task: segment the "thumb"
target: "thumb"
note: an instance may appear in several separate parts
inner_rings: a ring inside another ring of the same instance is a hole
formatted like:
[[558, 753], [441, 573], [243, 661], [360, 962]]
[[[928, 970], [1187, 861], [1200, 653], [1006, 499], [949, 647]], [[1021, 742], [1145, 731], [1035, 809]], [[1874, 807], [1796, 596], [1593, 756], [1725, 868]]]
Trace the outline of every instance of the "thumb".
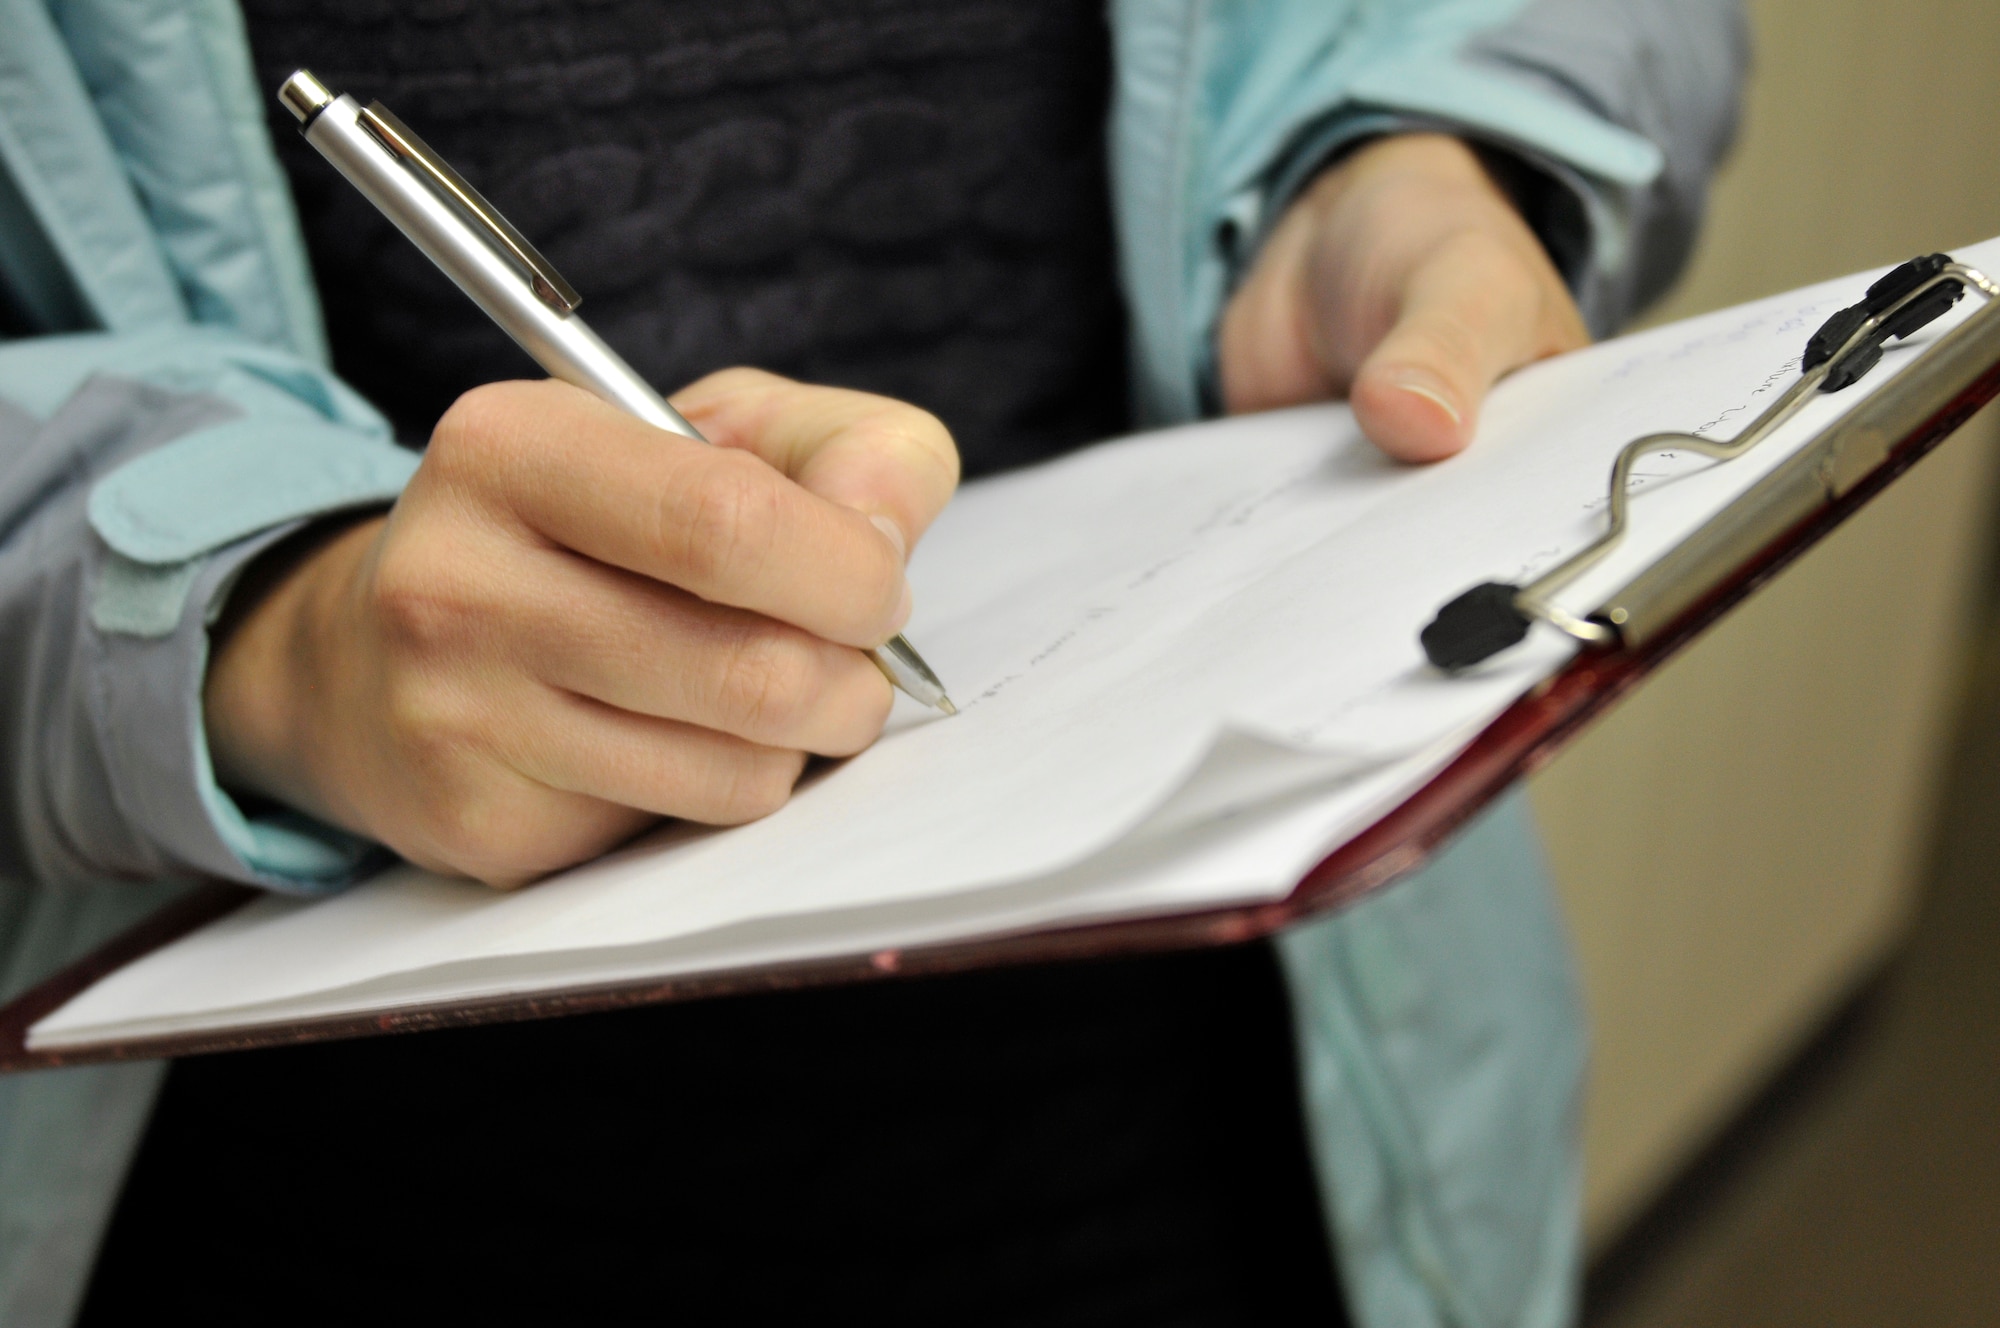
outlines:
[[1534, 360], [1585, 344], [1588, 338], [1577, 310], [1553, 270], [1527, 260], [1510, 246], [1474, 231], [1455, 238], [1415, 267], [1406, 279], [1396, 322], [1355, 373], [1349, 396], [1362, 431], [1387, 454], [1402, 461], [1428, 462], [1454, 455], [1470, 443], [1486, 393], [1503, 374]]
[[759, 370], [736, 367], [714, 373], [675, 394], [675, 405], [715, 443], [752, 451], [810, 493], [868, 516], [903, 558], [949, 500], [959, 477], [959, 459], [951, 435], [935, 417], [916, 407], [868, 392], [800, 383]]

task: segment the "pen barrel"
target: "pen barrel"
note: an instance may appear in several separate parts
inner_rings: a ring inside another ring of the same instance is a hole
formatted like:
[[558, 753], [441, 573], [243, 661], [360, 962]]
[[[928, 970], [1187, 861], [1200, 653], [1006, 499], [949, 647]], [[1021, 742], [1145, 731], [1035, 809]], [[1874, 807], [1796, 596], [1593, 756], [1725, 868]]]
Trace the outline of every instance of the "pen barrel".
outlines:
[[304, 130], [306, 139], [551, 376], [570, 383], [663, 430], [698, 439], [701, 435], [578, 317], [555, 312], [535, 294], [526, 276], [477, 233], [460, 214], [392, 155], [359, 121], [360, 106], [345, 94], [321, 110]]
[[[523, 271], [483, 237], [477, 225], [423, 181], [361, 123], [361, 107], [348, 95], [325, 101], [327, 90], [303, 70], [286, 84], [287, 105], [305, 118], [304, 137], [474, 302], [552, 376], [572, 384], [662, 430], [706, 442], [694, 427], [573, 313], [564, 314], [544, 303]], [[901, 635], [870, 654], [892, 683], [926, 705], [956, 713], [940, 681]]]

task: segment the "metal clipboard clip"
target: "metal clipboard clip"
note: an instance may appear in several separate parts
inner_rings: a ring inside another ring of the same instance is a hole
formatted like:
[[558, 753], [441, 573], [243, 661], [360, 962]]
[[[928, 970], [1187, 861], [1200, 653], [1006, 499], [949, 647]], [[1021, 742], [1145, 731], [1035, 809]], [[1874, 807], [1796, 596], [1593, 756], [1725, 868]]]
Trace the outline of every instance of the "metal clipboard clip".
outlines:
[[[1592, 647], [1637, 646], [1666, 627], [1798, 523], [1847, 493], [1886, 459], [1892, 447], [1942, 410], [1970, 382], [2000, 358], [2000, 283], [1940, 252], [1904, 263], [1870, 286], [1861, 302], [1836, 312], [1808, 339], [1799, 379], [1731, 441], [1678, 432], [1650, 434], [1630, 442], [1617, 454], [1610, 476], [1606, 527], [1591, 543], [1526, 585], [1484, 582], [1446, 603], [1419, 636], [1427, 659], [1447, 674], [1469, 668], [1521, 642], [1539, 620]], [[1730, 503], [1679, 546], [1590, 612], [1579, 617], [1553, 602], [1552, 596], [1612, 552], [1629, 528], [1630, 474], [1636, 461], [1654, 452], [1685, 449], [1725, 463], [1757, 447], [1818, 393], [1842, 391], [1878, 364], [1888, 340], [1905, 338], [1954, 307], [1969, 286], [1989, 304], [1929, 348], [1895, 379]]]

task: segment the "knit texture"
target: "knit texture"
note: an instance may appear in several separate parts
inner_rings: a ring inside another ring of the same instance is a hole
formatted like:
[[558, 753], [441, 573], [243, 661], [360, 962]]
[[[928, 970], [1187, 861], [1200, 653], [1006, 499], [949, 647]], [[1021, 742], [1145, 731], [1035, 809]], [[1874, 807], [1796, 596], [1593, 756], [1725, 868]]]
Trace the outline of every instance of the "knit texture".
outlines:
[[[583, 294], [590, 324], [663, 392], [733, 363], [887, 393], [932, 409], [955, 431], [970, 474], [1023, 463], [1120, 430], [1126, 418], [1123, 311], [1116, 284], [1103, 135], [1111, 66], [1102, 6], [1086, 0], [839, 0], [808, 5], [650, 0], [244, 0], [261, 82], [271, 88], [301, 65], [364, 103], [379, 97], [488, 196]], [[340, 371], [417, 441], [459, 393], [482, 382], [540, 372], [304, 142], [275, 103], [271, 122], [300, 207]]]

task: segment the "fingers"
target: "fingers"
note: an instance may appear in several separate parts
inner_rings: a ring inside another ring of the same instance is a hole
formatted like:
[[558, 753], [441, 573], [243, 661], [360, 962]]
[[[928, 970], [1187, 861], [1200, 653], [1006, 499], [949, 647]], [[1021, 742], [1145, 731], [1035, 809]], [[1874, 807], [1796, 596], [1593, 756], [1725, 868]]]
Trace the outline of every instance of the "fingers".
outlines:
[[1305, 277], [1320, 221], [1317, 209], [1293, 208], [1272, 232], [1249, 275], [1228, 302], [1217, 335], [1217, 378], [1225, 410], [1233, 414], [1273, 409], [1331, 398], [1343, 387], [1319, 347], [1320, 335], [1310, 324], [1313, 307], [1305, 289]]
[[710, 446], [653, 429], [563, 383], [493, 384], [466, 394], [438, 424], [426, 462], [432, 483], [481, 495], [547, 540], [599, 561], [684, 589], [707, 601], [749, 610], [851, 646], [874, 646], [898, 632], [911, 610], [901, 551], [865, 514], [812, 493], [748, 450]]
[[1388, 454], [1402, 460], [1424, 463], [1454, 454], [1469, 444], [1485, 396], [1502, 375], [1534, 360], [1585, 343], [1586, 333], [1568, 296], [1525, 261], [1517, 249], [1483, 231], [1470, 230], [1453, 237], [1406, 276], [1397, 321], [1356, 371], [1349, 395], [1363, 432]]
[[377, 834], [403, 857], [432, 870], [471, 877], [509, 889], [605, 851], [640, 831], [655, 817], [676, 817], [716, 826], [739, 824], [768, 815], [784, 804], [804, 767], [804, 753], [763, 747], [692, 726], [620, 712], [586, 699], [544, 688], [513, 697], [509, 724], [497, 730], [487, 758], [475, 772], [449, 762], [434, 748], [415, 748], [409, 762], [418, 768], [449, 767], [378, 825]]
[[[864, 653], [755, 613], [705, 602], [683, 591], [546, 544], [525, 544], [502, 530], [411, 521], [400, 511], [367, 569], [364, 610], [388, 652], [407, 674], [420, 679], [465, 677], [481, 692], [510, 687], [521, 677], [634, 714], [695, 725], [758, 744], [836, 756], [852, 755], [875, 739], [892, 703], [889, 684]], [[503, 729], [509, 717], [505, 706], [481, 710], [481, 724]], [[421, 706], [419, 729], [437, 708]]]
[[510, 772], [504, 788], [489, 785], [455, 788], [449, 807], [433, 801], [424, 814], [384, 822], [378, 837], [405, 860], [438, 874], [468, 877], [499, 889], [513, 889], [580, 861], [594, 857], [633, 837], [655, 818], [652, 814], [590, 796], [558, 792]]
[[894, 698], [884, 674], [862, 653], [746, 611], [703, 603], [686, 593], [552, 549], [538, 555], [517, 637], [532, 652], [522, 666], [549, 686], [614, 709], [690, 725], [759, 745], [841, 758], [860, 752], [878, 737]]
[[206, 722], [226, 779], [378, 840], [416, 863], [514, 885], [602, 852], [659, 815], [730, 824], [765, 815], [784, 803], [810, 754], [852, 755], [877, 737], [891, 705], [890, 687], [863, 652], [899, 630], [910, 609], [903, 555], [949, 496], [958, 468], [948, 435], [926, 414], [861, 394], [802, 387], [767, 375], [737, 372], [698, 384], [689, 406], [725, 445], [713, 446], [655, 430], [563, 383], [504, 383], [468, 392], [441, 421], [420, 470], [390, 513], [303, 549], [264, 594], [247, 597], [205, 686]]
[[693, 726], [618, 711], [587, 699], [544, 687], [522, 687], [507, 695], [508, 722], [492, 726], [474, 762], [431, 735], [415, 735], [403, 752], [403, 766], [426, 774], [375, 824], [374, 833], [403, 857], [433, 870], [471, 877], [508, 888], [602, 853], [662, 816], [720, 825], [740, 824], [770, 814], [785, 803], [807, 760], [804, 753], [764, 747]]
[[890, 537], [911, 548], [949, 500], [959, 479], [960, 462], [950, 435], [932, 414], [900, 402], [865, 392], [801, 384], [756, 369], [736, 368], [710, 375], [675, 395], [675, 404], [714, 444], [748, 449], [816, 495], [839, 505], [890, 521]]
[[512, 762], [523, 775], [545, 787], [660, 816], [672, 816], [712, 825], [739, 824], [771, 814], [784, 804], [804, 767], [804, 752], [762, 746], [696, 726], [619, 711], [584, 697], [549, 691], [546, 702], [522, 724]]

